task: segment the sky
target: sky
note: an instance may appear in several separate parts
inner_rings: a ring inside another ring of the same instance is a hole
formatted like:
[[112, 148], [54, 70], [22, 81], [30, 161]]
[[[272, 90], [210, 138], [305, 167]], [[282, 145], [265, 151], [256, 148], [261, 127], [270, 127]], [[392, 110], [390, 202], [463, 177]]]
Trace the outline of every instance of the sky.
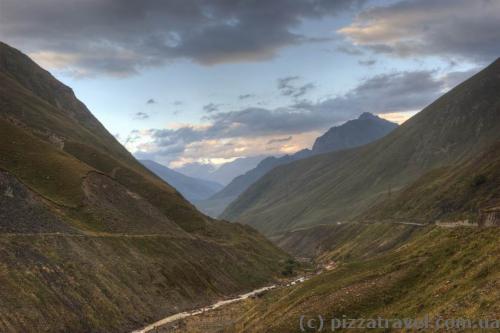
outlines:
[[242, 157], [291, 153], [311, 146], [315, 138], [328, 129], [367, 112], [401, 123], [448, 90], [500, 56], [500, 0], [211, 0], [0, 0], [0, 39], [26, 53], [60, 80], [70, 86], [107, 129], [135, 155], [175, 167], [190, 163], [211, 163], [217, 165]]

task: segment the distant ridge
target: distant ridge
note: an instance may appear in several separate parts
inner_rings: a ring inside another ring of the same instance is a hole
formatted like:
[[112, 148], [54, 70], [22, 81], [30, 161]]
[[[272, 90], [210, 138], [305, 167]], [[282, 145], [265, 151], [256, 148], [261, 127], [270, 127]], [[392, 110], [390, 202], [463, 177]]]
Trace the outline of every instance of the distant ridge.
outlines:
[[187, 176], [160, 164], [150, 160], [139, 160], [141, 163], [158, 176], [177, 189], [185, 198], [191, 202], [194, 202], [208, 198], [219, 191], [224, 186], [215, 182], [205, 180]]
[[341, 125], [330, 128], [326, 133], [316, 139], [312, 149], [305, 149], [291, 155], [287, 155], [280, 157], [268, 157], [263, 160], [253, 169], [237, 177], [230, 183], [220, 191], [208, 199], [201, 201], [195, 202], [196, 206], [205, 213], [211, 216], [216, 217], [220, 215], [228, 205], [260, 178], [276, 167], [282, 165], [318, 154], [346, 149], [356, 147], [371, 142], [380, 138], [387, 134], [398, 126], [398, 125], [370, 113], [363, 113], [359, 118], [349, 121]]
[[248, 157], [242, 157], [218, 166], [207, 163], [207, 164], [195, 162], [186, 164], [174, 170], [188, 176], [200, 179], [203, 179], [215, 182], [225, 186], [236, 177], [255, 167], [258, 163], [264, 159], [264, 156], [252, 156]]

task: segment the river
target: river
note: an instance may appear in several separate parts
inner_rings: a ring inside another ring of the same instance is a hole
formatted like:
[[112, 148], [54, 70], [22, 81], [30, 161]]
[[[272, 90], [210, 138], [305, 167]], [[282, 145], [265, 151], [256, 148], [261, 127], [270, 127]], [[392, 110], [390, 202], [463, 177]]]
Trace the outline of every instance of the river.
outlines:
[[[141, 329], [133, 331], [132, 333], [146, 333], [152, 331], [165, 325], [188, 317], [199, 315], [226, 305], [244, 300], [257, 295], [266, 291], [271, 290], [277, 287], [277, 285], [272, 285], [260, 288], [231, 299], [223, 300], [217, 302], [211, 305], [197, 309], [178, 313], [164, 318]], [[285, 287], [292, 286], [305, 281], [310, 277], [302, 276], [285, 285]]]

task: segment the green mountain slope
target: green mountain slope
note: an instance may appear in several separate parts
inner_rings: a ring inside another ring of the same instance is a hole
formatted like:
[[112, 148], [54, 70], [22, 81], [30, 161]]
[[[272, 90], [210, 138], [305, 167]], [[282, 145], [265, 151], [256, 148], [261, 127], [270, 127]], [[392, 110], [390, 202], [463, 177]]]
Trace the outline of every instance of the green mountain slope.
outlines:
[[435, 169], [427, 173], [394, 195], [375, 205], [364, 213], [364, 217], [371, 220], [396, 219], [414, 220], [419, 218], [433, 221], [438, 220], [447, 221], [468, 220], [472, 223], [482, 223], [484, 213], [480, 211], [500, 207], [500, 141], [487, 149], [478, 152], [478, 156], [457, 165]]
[[173, 188], [145, 168], [120, 145], [76, 98], [72, 91], [17, 50], [0, 43], [0, 247], [2, 263], [0, 270], [0, 332], [34, 331], [121, 332], [133, 329], [172, 313], [210, 302], [222, 296], [264, 284], [281, 271], [282, 262], [287, 256], [254, 230], [246, 226], [213, 220], [200, 213]]
[[500, 141], [500, 61], [499, 59], [478, 74], [451, 90], [384, 138], [370, 144], [354, 149], [317, 156], [276, 168], [258, 181], [229, 206], [222, 216], [232, 220], [245, 222], [269, 234], [278, 233], [300, 226], [333, 222], [362, 217], [365, 211], [385, 200], [399, 195], [401, 190], [432, 170], [445, 167], [452, 168], [462, 165]]

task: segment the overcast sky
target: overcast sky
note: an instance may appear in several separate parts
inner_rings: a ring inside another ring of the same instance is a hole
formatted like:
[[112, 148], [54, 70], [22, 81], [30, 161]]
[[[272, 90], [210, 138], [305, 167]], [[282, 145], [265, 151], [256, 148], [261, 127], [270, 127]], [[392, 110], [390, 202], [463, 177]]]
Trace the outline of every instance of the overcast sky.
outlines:
[[290, 153], [311, 145], [315, 137], [330, 127], [369, 111], [400, 122], [424, 107], [442, 93], [500, 56], [500, 0], [415, 0], [411, 1], [353, 0], [198, 0], [0, 0], [0, 39], [25, 52], [69, 86], [111, 132], [136, 155], [176, 166], [190, 162], [222, 163], [238, 157]]

